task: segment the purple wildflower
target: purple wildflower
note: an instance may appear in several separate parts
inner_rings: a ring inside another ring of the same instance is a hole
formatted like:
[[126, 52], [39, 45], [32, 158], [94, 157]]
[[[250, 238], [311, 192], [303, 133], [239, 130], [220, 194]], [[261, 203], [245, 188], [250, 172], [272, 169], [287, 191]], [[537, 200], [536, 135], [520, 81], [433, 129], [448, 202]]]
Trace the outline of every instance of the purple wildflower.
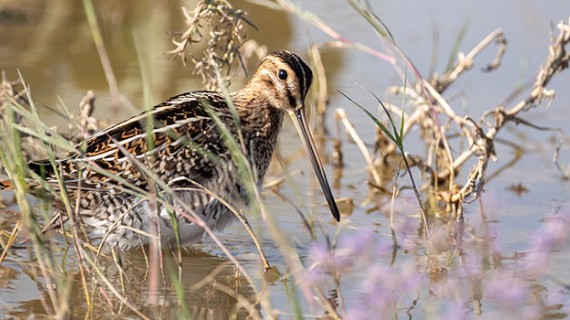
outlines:
[[471, 318], [468, 315], [469, 309], [466, 307], [464, 302], [460, 301], [454, 301], [450, 303], [449, 302], [442, 317], [442, 319], [456, 320], [469, 319]]
[[461, 260], [463, 269], [466, 275], [471, 279], [478, 278], [482, 278], [482, 274], [483, 272], [482, 268], [481, 257], [471, 250], [470, 252], [464, 252], [461, 256]]
[[550, 252], [557, 250], [568, 240], [568, 234], [570, 231], [570, 223], [566, 217], [556, 216], [548, 219], [534, 237], [525, 260], [525, 268], [529, 274], [536, 277], [548, 272], [550, 257]]
[[331, 256], [329, 248], [325, 245], [320, 243], [314, 243], [309, 249], [309, 264], [303, 276], [306, 281], [311, 285], [317, 285], [324, 284], [327, 279], [327, 274], [329, 273], [331, 260]]
[[412, 251], [417, 247], [419, 243], [417, 238], [419, 221], [416, 219], [408, 217], [403, 220], [400, 225], [396, 226], [396, 231], [398, 239], [398, 243], [401, 245], [404, 250], [408, 250]]
[[489, 299], [507, 307], [513, 308], [522, 306], [529, 297], [530, 289], [527, 281], [517, 276], [511, 271], [502, 270], [496, 272], [493, 276], [489, 277], [486, 282], [485, 292], [485, 296]]
[[334, 251], [333, 260], [333, 264], [336, 271], [341, 272], [349, 271], [355, 264], [360, 264], [359, 262], [370, 258], [374, 259], [371, 255], [373, 247], [376, 244], [373, 231], [366, 229], [362, 229], [354, 235], [343, 239]]

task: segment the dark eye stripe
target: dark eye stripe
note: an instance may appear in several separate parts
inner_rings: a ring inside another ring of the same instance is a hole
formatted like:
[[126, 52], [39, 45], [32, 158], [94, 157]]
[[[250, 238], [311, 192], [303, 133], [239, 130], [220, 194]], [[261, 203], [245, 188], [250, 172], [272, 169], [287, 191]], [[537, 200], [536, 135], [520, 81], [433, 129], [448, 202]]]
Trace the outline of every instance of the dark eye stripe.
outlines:
[[286, 93], [290, 107], [293, 109], [294, 109], [298, 106], [295, 104], [297, 104], [295, 99], [290, 90], [287, 86], [286, 89]]
[[304, 99], [307, 93], [312, 82], [313, 75], [311, 70], [305, 62], [295, 54], [287, 51], [277, 51], [272, 54], [285, 62], [294, 72], [296, 77], [299, 81], [300, 91], [302, 98]]

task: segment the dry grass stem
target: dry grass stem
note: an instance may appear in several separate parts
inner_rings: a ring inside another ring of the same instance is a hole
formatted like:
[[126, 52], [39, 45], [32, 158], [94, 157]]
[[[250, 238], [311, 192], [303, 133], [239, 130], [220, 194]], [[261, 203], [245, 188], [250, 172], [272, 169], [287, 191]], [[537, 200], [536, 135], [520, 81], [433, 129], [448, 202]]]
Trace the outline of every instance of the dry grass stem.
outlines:
[[335, 116], [338, 122], [340, 120], [344, 126], [346, 131], [348, 134], [358, 147], [366, 161], [371, 174], [374, 180], [373, 182], [378, 186], [382, 185], [382, 180], [374, 164], [374, 161], [362, 139], [360, 138], [353, 125], [349, 121], [345, 111], [341, 108], [337, 108], [335, 112]]

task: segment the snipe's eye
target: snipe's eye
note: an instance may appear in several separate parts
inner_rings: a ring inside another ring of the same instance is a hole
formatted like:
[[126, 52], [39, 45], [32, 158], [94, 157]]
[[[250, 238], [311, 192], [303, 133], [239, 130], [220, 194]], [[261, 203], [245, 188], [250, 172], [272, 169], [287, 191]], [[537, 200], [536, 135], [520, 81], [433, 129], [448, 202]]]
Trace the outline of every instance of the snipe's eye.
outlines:
[[284, 80], [286, 80], [288, 76], [287, 70], [286, 72], [284, 69], [280, 69], [278, 73], [278, 75], [279, 79]]

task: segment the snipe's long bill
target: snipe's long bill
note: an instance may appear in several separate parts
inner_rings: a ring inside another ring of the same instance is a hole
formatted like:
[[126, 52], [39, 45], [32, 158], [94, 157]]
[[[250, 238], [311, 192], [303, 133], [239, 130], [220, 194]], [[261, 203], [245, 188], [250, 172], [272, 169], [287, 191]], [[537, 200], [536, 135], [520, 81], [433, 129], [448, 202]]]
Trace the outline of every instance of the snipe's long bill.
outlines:
[[317, 154], [315, 144], [306, 120], [304, 110], [303, 104], [290, 114], [293, 121], [298, 132], [301, 137], [306, 150], [310, 158], [311, 163], [328, 204], [330, 210], [335, 220], [340, 222], [340, 214], [333, 195], [320, 159]]
[[[71, 211], [92, 234], [112, 246], [125, 250], [149, 243], [148, 234], [159, 234], [162, 244], [191, 243], [200, 239], [205, 230], [195, 223], [196, 215], [212, 229], [221, 230], [235, 219], [226, 202], [239, 209], [247, 205], [251, 196], [239, 173], [242, 169], [235, 160], [224, 136], [228, 131], [238, 142], [241, 138], [245, 155], [256, 172], [260, 185], [269, 165], [285, 113], [290, 114], [303, 141], [333, 216], [339, 222], [340, 215], [314, 144], [304, 113], [304, 101], [312, 82], [312, 72], [305, 62], [295, 54], [287, 51], [275, 51], [265, 58], [244, 88], [229, 94], [235, 110], [229, 106], [224, 95], [211, 91], [192, 91], [175, 96], [156, 106], [152, 110], [119, 123], [89, 138], [76, 148], [75, 152], [56, 160], [57, 169], [48, 160], [29, 163], [28, 168], [43, 176], [48, 185], [56, 191], [60, 188], [59, 181], [63, 180], [72, 206]], [[139, 190], [159, 195], [162, 204], [157, 217], [155, 205]], [[55, 214], [65, 218], [69, 209], [56, 199], [54, 203]], [[158, 188], [150, 180], [159, 178], [167, 188]], [[11, 181], [0, 181], [0, 189], [12, 188]], [[236, 112], [240, 121], [234, 121]]]

